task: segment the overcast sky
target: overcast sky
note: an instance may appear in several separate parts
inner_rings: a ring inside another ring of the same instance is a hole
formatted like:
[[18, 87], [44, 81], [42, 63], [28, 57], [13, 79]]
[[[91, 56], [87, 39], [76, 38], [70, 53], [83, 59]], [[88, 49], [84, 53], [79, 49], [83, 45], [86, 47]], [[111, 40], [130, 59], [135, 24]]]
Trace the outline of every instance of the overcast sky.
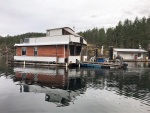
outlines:
[[76, 32], [83, 31], [94, 28], [95, 27], [102, 28], [115, 27], [121, 19], [121, 21], [123, 21], [128, 18], [128, 19], [133, 20], [137, 17], [141, 18], [145, 16], [147, 18], [150, 14], [150, 0], [0, 0], [0, 35], [5, 36], [8, 34], [11, 35], [16, 35], [29, 32], [46, 32], [46, 29], [64, 27], [69, 27], [73, 28], [73, 26], [75, 26], [75, 30]]

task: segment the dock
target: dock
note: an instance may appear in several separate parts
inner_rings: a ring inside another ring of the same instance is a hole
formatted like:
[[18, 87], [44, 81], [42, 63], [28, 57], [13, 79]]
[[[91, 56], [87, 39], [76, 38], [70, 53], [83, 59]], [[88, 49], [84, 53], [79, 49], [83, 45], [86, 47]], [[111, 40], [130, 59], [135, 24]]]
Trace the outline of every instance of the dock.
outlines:
[[9, 59], [8, 64], [12, 66], [20, 65], [27, 66], [25, 65], [30, 66], [38, 67], [42, 67], [46, 66], [47, 68], [47, 66], [60, 67], [64, 67], [67, 65], [65, 64], [59, 64], [61, 63], [57, 64], [59, 63], [49, 62], [38, 62], [24, 61], [25, 62], [21, 61], [10, 60]]
[[[150, 62], [150, 59], [130, 59], [132, 60], [128, 59], [123, 59], [123, 62]], [[109, 60], [109, 62], [115, 62], [115, 60]]]

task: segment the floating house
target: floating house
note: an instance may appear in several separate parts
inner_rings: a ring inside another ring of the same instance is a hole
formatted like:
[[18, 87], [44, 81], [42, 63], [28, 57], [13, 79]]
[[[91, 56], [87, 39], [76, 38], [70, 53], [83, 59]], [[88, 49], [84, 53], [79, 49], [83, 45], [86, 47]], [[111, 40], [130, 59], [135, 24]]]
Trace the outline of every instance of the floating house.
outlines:
[[[82, 48], [85, 46], [87, 46], [87, 43], [85, 39], [81, 36], [75, 33], [71, 28], [67, 27], [62, 27], [64, 28], [49, 29], [47, 30], [46, 37], [27, 38], [25, 38], [20, 44], [16, 44], [14, 45], [16, 49], [16, 56], [14, 56], [14, 60], [16, 61], [27, 62], [40, 62], [58, 64], [67, 64], [67, 65], [76, 63], [80, 62], [82, 58], [81, 57]], [[85, 55], [83, 59], [87, 59]]]
[[142, 49], [127, 49], [113, 48], [113, 57], [115, 58], [119, 55], [125, 60], [133, 60], [140, 59], [140, 60], [144, 59], [144, 54], [148, 51], [146, 51]]

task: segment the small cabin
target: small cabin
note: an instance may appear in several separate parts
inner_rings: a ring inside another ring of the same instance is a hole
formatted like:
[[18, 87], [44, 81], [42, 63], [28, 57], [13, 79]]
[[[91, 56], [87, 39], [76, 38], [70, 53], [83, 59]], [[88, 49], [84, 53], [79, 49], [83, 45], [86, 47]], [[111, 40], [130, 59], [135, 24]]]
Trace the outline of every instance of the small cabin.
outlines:
[[113, 51], [113, 57], [116, 58], [119, 54], [123, 59], [128, 60], [133, 60], [140, 59], [144, 59], [144, 54], [148, 51], [146, 51], [142, 49], [126, 49], [114, 48]]
[[[75, 33], [71, 28], [67, 27], [62, 27], [64, 28], [48, 29], [46, 33], [46, 37], [25, 38], [24, 39], [21, 43], [17, 44], [14, 45], [16, 49], [16, 55], [14, 56], [14, 60], [16, 61], [39, 62], [53, 63], [60, 64], [68, 64], [81, 62], [81, 56], [82, 48], [85, 46], [87, 46], [87, 43], [85, 39], [81, 36]], [[86, 58], [85, 55], [84, 58]]]

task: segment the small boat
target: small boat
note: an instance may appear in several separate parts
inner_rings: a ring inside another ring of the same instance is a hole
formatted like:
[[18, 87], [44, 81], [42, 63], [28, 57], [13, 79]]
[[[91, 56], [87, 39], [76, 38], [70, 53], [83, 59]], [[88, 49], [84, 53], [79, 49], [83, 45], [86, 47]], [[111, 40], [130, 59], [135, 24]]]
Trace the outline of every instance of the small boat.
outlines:
[[80, 63], [80, 67], [90, 67], [101, 68], [101, 65], [100, 64], [90, 63]]
[[122, 64], [110, 63], [109, 62], [105, 63], [100, 63], [94, 62], [96, 63], [92, 62], [84, 62], [86, 63], [82, 62], [84, 63], [80, 63], [80, 67], [92, 67], [97, 68], [108, 69], [112, 68], [123, 69], [127, 69], [128, 64], [124, 62]]

